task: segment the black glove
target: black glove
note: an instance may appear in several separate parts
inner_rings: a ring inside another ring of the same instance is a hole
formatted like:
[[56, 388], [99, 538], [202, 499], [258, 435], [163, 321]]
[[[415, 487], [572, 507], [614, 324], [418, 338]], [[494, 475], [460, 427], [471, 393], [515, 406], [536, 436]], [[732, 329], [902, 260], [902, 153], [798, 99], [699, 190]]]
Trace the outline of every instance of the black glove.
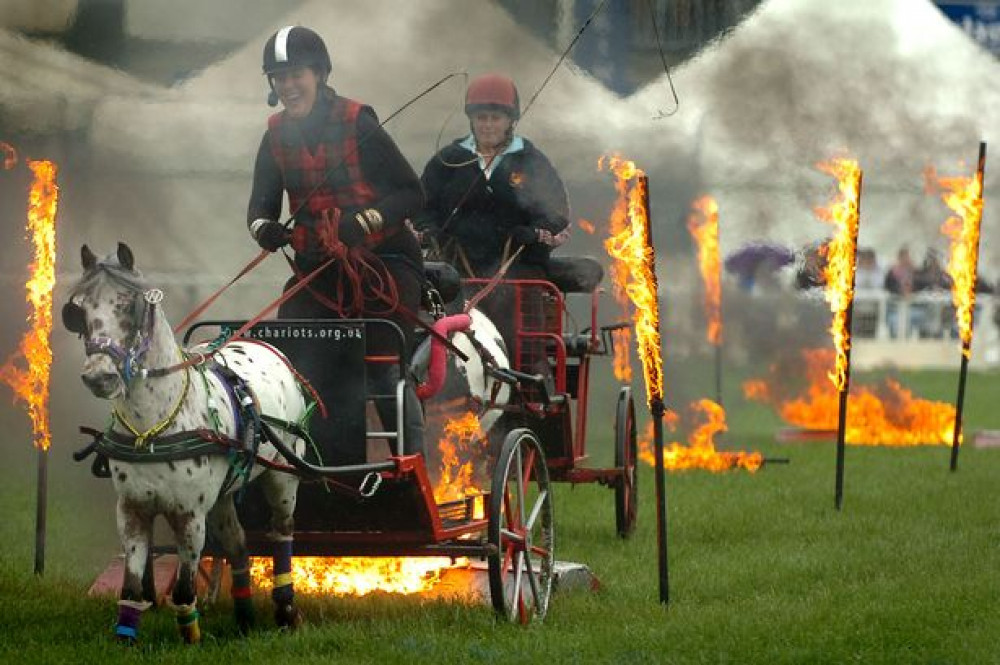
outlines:
[[348, 247], [355, 247], [362, 244], [367, 236], [363, 228], [354, 215], [344, 215], [339, 222], [338, 239]]
[[341, 217], [338, 238], [349, 247], [354, 247], [363, 243], [368, 236], [379, 233], [383, 230], [384, 222], [381, 212], [374, 208], [365, 208], [348, 211]]
[[289, 243], [291, 238], [291, 232], [280, 223], [276, 221], [267, 221], [258, 229], [255, 238], [259, 246], [264, 249], [273, 252], [283, 247]]
[[513, 241], [521, 245], [530, 245], [538, 242], [538, 235], [537, 231], [534, 227], [522, 225], [511, 228], [510, 235]]

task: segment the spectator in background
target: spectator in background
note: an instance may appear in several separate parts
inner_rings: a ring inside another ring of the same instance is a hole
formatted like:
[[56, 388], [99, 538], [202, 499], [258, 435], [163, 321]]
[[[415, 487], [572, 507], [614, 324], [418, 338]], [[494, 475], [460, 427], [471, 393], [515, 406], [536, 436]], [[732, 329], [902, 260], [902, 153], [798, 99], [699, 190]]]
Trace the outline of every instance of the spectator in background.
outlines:
[[884, 284], [885, 277], [878, 263], [877, 256], [875, 250], [871, 248], [861, 248], [858, 252], [856, 273], [855, 274], [855, 288], [859, 290], [874, 290], [881, 289]]
[[910, 296], [914, 289], [915, 267], [911, 259], [908, 247], [904, 245], [898, 251], [896, 261], [887, 271], [884, 282], [884, 288], [892, 294], [906, 297]]
[[[884, 287], [889, 293], [908, 300], [914, 290], [915, 267], [911, 259], [908, 247], [904, 245], [898, 250], [896, 261], [887, 272], [884, 281]], [[906, 302], [908, 325], [906, 331], [906, 337], [910, 336], [924, 327], [926, 311], [918, 309], [911, 309]], [[890, 336], [894, 338], [899, 337], [900, 303], [892, 299], [888, 304], [886, 315]]]
[[952, 286], [952, 279], [941, 264], [940, 256], [937, 250], [933, 248], [928, 248], [921, 266], [913, 274], [913, 291], [931, 291], [950, 290]]

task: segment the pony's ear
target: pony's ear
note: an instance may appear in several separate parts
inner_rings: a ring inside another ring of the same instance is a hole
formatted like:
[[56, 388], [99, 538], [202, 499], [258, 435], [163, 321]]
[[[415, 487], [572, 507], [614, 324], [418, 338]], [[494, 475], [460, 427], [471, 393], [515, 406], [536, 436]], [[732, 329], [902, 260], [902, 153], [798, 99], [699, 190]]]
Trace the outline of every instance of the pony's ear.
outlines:
[[125, 269], [130, 271], [134, 270], [134, 257], [132, 252], [128, 245], [122, 242], [118, 242], [117, 255], [120, 266]]
[[81, 260], [84, 271], [91, 271], [97, 264], [97, 257], [85, 243], [81, 249]]

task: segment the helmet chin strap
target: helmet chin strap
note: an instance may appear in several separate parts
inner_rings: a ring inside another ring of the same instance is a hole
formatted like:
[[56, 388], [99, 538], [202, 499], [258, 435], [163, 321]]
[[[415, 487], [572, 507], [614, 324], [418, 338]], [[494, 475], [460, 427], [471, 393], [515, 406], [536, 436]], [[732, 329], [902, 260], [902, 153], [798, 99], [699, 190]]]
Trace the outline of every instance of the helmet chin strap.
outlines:
[[279, 100], [278, 94], [272, 89], [269, 93], [267, 97], [267, 102], [268, 106], [273, 107], [277, 107]]

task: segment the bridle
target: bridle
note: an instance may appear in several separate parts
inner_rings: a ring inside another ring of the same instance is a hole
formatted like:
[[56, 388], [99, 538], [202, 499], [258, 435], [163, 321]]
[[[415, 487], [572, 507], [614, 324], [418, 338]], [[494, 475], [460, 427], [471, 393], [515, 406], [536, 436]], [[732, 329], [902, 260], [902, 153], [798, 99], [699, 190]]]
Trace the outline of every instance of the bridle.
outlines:
[[[90, 335], [86, 312], [72, 297], [64, 306], [62, 312], [64, 327], [83, 338], [86, 356], [105, 355], [111, 360], [127, 391], [136, 379], [163, 376], [195, 363], [181, 363], [167, 367], [150, 369], [143, 367], [143, 361], [149, 350], [156, 318], [156, 309], [162, 303], [164, 295], [162, 290], [129, 283], [104, 269], [108, 277], [123, 285], [130, 291], [141, 296], [136, 298], [132, 308], [136, 312], [133, 321], [134, 330], [127, 342], [122, 343], [103, 335]], [[107, 266], [99, 265], [100, 270]], [[142, 307], [135, 307], [140, 302]]]

